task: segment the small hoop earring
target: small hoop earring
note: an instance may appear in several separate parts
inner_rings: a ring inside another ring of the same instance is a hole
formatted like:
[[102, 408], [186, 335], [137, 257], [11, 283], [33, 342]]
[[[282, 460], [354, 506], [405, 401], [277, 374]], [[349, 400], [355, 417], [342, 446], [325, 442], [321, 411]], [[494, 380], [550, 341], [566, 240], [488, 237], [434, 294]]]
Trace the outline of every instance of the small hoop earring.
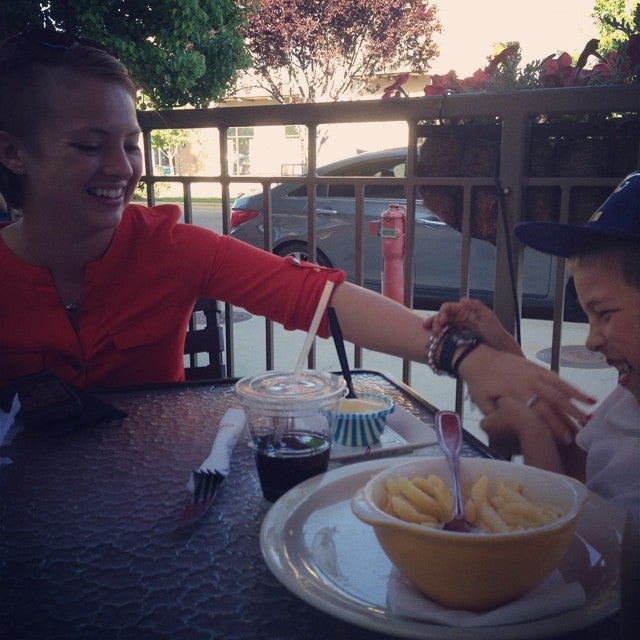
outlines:
[[24, 168], [22, 167], [16, 167], [14, 171], [16, 173], [20, 175], [24, 172]]

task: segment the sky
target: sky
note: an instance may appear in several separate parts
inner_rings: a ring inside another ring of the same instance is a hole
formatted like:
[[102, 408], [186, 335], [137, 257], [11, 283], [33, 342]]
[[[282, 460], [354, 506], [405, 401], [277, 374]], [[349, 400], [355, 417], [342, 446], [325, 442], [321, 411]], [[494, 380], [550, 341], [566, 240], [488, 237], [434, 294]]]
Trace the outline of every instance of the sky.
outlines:
[[[542, 59], [549, 55], [565, 50], [573, 55], [579, 54], [589, 39], [598, 36], [598, 30], [591, 17], [595, 0], [431, 0], [437, 7], [443, 31], [435, 37], [442, 54], [431, 64], [430, 74], [444, 74], [453, 68], [461, 79], [472, 74], [479, 68], [485, 67], [495, 42], [520, 41], [522, 52], [522, 64]], [[372, 150], [397, 146], [399, 140], [406, 140], [405, 123], [376, 123], [370, 127], [362, 125], [357, 129], [350, 125], [335, 125], [331, 128], [337, 131], [321, 149], [320, 164], [344, 157], [361, 150]]]
[[431, 73], [443, 74], [454, 68], [459, 78], [470, 75], [477, 69], [485, 66], [495, 42], [518, 41], [521, 45], [523, 63], [543, 58], [560, 50], [579, 55], [588, 40], [599, 35], [591, 15], [595, 0], [432, 0], [439, 10], [438, 14], [444, 30], [434, 38], [440, 47], [440, 55], [432, 64]]

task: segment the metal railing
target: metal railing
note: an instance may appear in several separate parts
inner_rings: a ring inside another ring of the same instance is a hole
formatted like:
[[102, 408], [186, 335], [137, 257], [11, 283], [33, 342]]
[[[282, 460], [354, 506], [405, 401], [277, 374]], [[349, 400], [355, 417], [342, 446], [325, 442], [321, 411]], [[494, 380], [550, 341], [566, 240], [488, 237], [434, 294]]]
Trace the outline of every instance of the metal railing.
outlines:
[[[638, 123], [640, 116], [640, 88], [617, 86], [609, 87], [535, 90], [505, 93], [464, 94], [391, 100], [372, 100], [335, 103], [233, 107], [192, 110], [187, 109], [138, 113], [143, 132], [146, 166], [152, 170], [141, 178], [148, 187], [148, 204], [155, 204], [154, 185], [159, 182], [176, 182], [182, 184], [185, 219], [191, 222], [193, 206], [192, 187], [197, 182], [218, 183], [222, 200], [223, 233], [229, 233], [231, 208], [230, 185], [238, 183], [260, 183], [264, 197], [265, 248], [270, 248], [271, 206], [268, 189], [277, 182], [307, 182], [309, 255], [316, 254], [315, 186], [329, 182], [317, 173], [318, 126], [327, 124], [381, 122], [406, 122], [408, 138], [395, 146], [407, 146], [408, 153], [405, 178], [382, 178], [377, 181], [404, 183], [407, 196], [405, 283], [405, 304], [412, 307], [413, 287], [414, 232], [416, 192], [420, 186], [455, 186], [463, 190], [463, 208], [460, 229], [463, 235], [460, 291], [464, 296], [469, 289], [472, 192], [481, 185], [499, 189], [501, 211], [505, 224], [498, 224], [496, 231], [496, 269], [494, 309], [505, 325], [513, 332], [518, 322], [521, 297], [521, 250], [510, 238], [512, 227], [523, 219], [525, 191], [533, 187], [552, 187], [561, 191], [559, 221], [569, 220], [572, 213], [572, 190], [577, 187], [615, 187], [623, 176], [612, 167], [603, 175], [588, 171], [573, 175], [536, 175], [529, 166], [532, 132], [535, 123], [566, 117], [579, 121], [623, 114], [626, 121]], [[432, 133], [434, 125], [453, 124], [461, 126], [472, 121], [491, 122], [498, 128], [498, 164], [495, 175], [433, 176], [418, 175], [418, 151], [421, 141]], [[259, 175], [230, 175], [226, 132], [229, 127], [268, 126], [300, 125], [308, 131], [307, 176]], [[150, 132], [155, 129], [205, 129], [218, 129], [221, 170], [217, 175], [154, 176]], [[558, 260], [551, 367], [558, 370], [565, 279], [563, 262]], [[373, 178], [332, 178], [331, 183], [343, 181], [354, 186], [356, 207], [355, 224], [358, 229], [364, 224], [363, 205], [365, 185], [376, 184]], [[233, 376], [234, 366], [232, 310], [226, 305], [225, 341], [228, 372]], [[272, 369], [274, 348], [272, 326], [266, 321], [265, 366]], [[355, 233], [356, 279], [362, 285], [360, 234]], [[403, 365], [403, 381], [410, 384], [411, 366], [407, 361]], [[635, 139], [634, 168], [640, 165], [640, 150]], [[355, 365], [360, 366], [361, 351], [355, 349]], [[460, 408], [462, 391], [460, 384], [456, 403]], [[313, 350], [308, 365], [315, 365]]]

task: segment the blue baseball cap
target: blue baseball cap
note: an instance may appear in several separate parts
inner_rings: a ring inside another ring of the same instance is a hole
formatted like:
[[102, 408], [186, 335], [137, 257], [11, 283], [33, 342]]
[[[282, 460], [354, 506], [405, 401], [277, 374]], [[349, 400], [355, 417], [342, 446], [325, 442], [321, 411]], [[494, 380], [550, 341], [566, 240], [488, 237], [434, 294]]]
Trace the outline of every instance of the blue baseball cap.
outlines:
[[592, 216], [588, 222], [582, 226], [550, 222], [526, 222], [516, 225], [514, 229], [515, 236], [526, 245], [545, 253], [568, 258], [574, 254], [582, 242], [606, 237], [625, 239], [640, 243], [640, 171], [636, 171], [625, 178]]

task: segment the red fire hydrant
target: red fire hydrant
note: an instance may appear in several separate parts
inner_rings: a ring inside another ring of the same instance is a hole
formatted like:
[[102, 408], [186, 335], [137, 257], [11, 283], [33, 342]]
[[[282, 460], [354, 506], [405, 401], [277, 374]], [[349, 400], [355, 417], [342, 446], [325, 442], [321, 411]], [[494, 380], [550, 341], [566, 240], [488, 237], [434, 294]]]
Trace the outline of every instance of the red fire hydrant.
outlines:
[[382, 294], [403, 304], [404, 301], [404, 264], [405, 242], [405, 225], [406, 209], [403, 205], [391, 204], [381, 217], [380, 221], [370, 225], [371, 232], [382, 238], [382, 245], [383, 266], [382, 275]]

